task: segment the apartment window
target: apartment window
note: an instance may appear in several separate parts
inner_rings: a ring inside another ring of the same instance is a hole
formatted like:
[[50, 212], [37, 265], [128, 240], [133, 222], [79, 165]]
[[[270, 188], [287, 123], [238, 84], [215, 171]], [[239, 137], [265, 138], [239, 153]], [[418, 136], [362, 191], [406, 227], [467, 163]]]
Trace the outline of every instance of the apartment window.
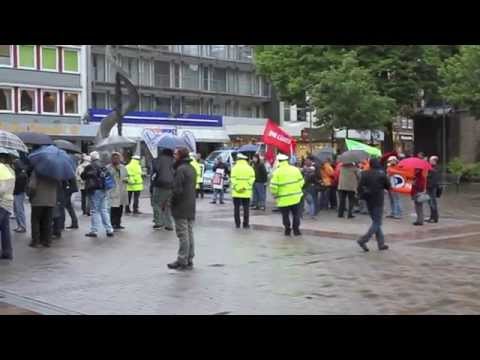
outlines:
[[0, 88], [0, 112], [13, 112], [13, 89], [11, 88]]
[[172, 106], [172, 111], [174, 114], [178, 114], [180, 113], [182, 109], [181, 108], [181, 98], [175, 97], [174, 97], [172, 101], [173, 101]]
[[156, 61], [154, 63], [155, 85], [157, 87], [170, 87], [170, 63], [166, 62]]
[[150, 96], [142, 96], [141, 99], [141, 110], [144, 111], [152, 111], [152, 97]]
[[262, 93], [261, 95], [266, 97], [270, 96], [270, 90], [269, 83], [263, 77], [262, 82]]
[[203, 70], [203, 89], [205, 90], [209, 90], [209, 69], [208, 67], [204, 67]]
[[239, 89], [239, 93], [241, 94], [250, 95], [252, 92], [252, 84], [251, 73], [245, 72], [239, 72], [238, 76], [239, 82], [238, 80]]
[[52, 47], [42, 46], [41, 49], [41, 69], [45, 71], [58, 71], [58, 50], [56, 47]]
[[106, 94], [102, 93], [92, 93], [92, 104], [93, 108], [98, 109], [102, 109], [106, 108]]
[[259, 105], [257, 105], [256, 108], [256, 117], [258, 118], [262, 117], [262, 107]]
[[37, 93], [35, 89], [19, 89], [18, 98], [19, 108], [21, 113], [36, 113], [37, 111], [37, 106], [36, 93]]
[[183, 106], [183, 113], [192, 113], [196, 114], [200, 113], [200, 100], [198, 99], [184, 99]]
[[174, 84], [175, 88], [180, 88], [180, 65], [178, 64], [174, 64]]
[[171, 111], [170, 98], [156, 98], [155, 101], [155, 111], [160, 112], [169, 112]]
[[214, 102], [212, 108], [212, 114], [215, 115], [225, 115], [225, 104], [223, 104], [219, 102], [218, 103]]
[[35, 45], [18, 45], [18, 67], [21, 68], [31, 69], [35, 69], [37, 64], [36, 59], [36, 49]]
[[413, 129], [414, 125], [414, 121], [411, 119], [409, 119], [408, 122], [408, 129]]
[[284, 111], [283, 109], [284, 117], [284, 121], [286, 122], [290, 122], [291, 120], [291, 108], [289, 104], [285, 103], [284, 104]]
[[182, 80], [182, 88], [189, 89], [199, 89], [199, 66], [195, 64], [187, 64], [189, 65], [184, 65], [183, 69]]
[[250, 62], [252, 61], [253, 57], [253, 52], [251, 47], [249, 46], [243, 45], [239, 45], [237, 49], [238, 49], [238, 54], [237, 59], [241, 61]]
[[251, 117], [253, 112], [252, 107], [251, 105], [245, 104], [241, 104], [239, 107], [239, 116], [246, 117]]
[[67, 115], [77, 115], [80, 113], [79, 108], [79, 97], [80, 99], [79, 93], [76, 93], [64, 92], [63, 96], [64, 98], [64, 113]]
[[13, 62], [12, 47], [11, 45], [0, 45], [0, 66], [9, 66], [9, 67], [13, 66]]
[[228, 71], [227, 74], [227, 91], [230, 93], [237, 93], [237, 81], [235, 72], [232, 71]]
[[93, 56], [93, 65], [94, 77], [95, 81], [105, 82], [105, 55], [95, 54]]
[[58, 92], [56, 91], [46, 90], [42, 90], [41, 94], [42, 96], [42, 113], [53, 114], [59, 114], [58, 99]]
[[189, 55], [198, 56], [199, 54], [199, 45], [183, 45], [183, 53]]
[[226, 46], [224, 45], [211, 45], [210, 49], [210, 53], [212, 57], [220, 58], [223, 59], [227, 58], [227, 53]]
[[75, 49], [64, 48], [63, 51], [63, 70], [64, 72], [73, 73], [79, 73], [79, 67], [80, 69], [79, 60], [79, 50]]
[[253, 89], [253, 94], [259, 96], [260, 94], [260, 77], [258, 76], [254, 76]]
[[144, 59], [140, 60], [140, 84], [144, 86], [150, 86], [150, 63], [146, 60], [142, 60]]
[[401, 121], [401, 125], [402, 129], [408, 129], [408, 119], [402, 119]]
[[217, 92], [226, 92], [226, 70], [224, 69], [214, 69], [213, 72], [213, 79], [212, 83], [213, 87], [213, 90]]

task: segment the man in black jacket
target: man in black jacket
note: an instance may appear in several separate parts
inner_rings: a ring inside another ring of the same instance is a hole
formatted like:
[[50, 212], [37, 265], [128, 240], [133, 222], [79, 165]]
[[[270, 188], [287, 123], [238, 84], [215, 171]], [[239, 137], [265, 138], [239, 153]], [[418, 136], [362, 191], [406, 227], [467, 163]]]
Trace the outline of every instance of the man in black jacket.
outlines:
[[185, 148], [181, 148], [176, 151], [175, 156], [176, 162], [174, 166], [175, 173], [173, 185], [172, 212], [175, 221], [176, 233], [179, 240], [179, 247], [177, 260], [167, 265], [169, 269], [186, 270], [193, 268], [194, 248], [193, 225], [195, 217], [196, 207], [196, 171], [190, 163], [189, 150]]
[[430, 208], [430, 218], [426, 221], [430, 223], [438, 223], [439, 219], [439, 214], [438, 209], [437, 198], [440, 186], [440, 177], [441, 175], [437, 165], [438, 161], [438, 156], [431, 156], [429, 160], [430, 164], [432, 165], [432, 169], [429, 171], [427, 179], [427, 191], [430, 198], [429, 202]]
[[384, 199], [384, 190], [390, 190], [390, 183], [378, 159], [370, 159], [370, 170], [362, 172], [358, 190], [360, 198], [364, 199], [366, 201], [369, 214], [372, 220], [372, 225], [366, 234], [358, 240], [358, 243], [363, 250], [367, 252], [369, 250], [366, 244], [375, 233], [379, 250], [387, 250], [389, 246], [385, 245], [384, 235], [381, 226], [382, 226]]
[[266, 187], [268, 180], [268, 176], [266, 168], [264, 164], [261, 160], [259, 155], [255, 154], [252, 160], [255, 173], [255, 180], [253, 188], [253, 192], [252, 207], [256, 210], [265, 210], [266, 194]]
[[159, 229], [164, 228], [169, 231], [173, 231], [173, 223], [171, 213], [171, 200], [174, 176], [173, 163], [174, 165], [173, 151], [169, 149], [159, 149], [159, 153], [158, 158], [153, 160], [152, 167], [153, 169], [151, 181], [151, 202], [153, 210], [154, 224], [153, 229]]
[[17, 227], [14, 231], [18, 233], [26, 233], [26, 222], [25, 209], [24, 205], [26, 193], [26, 189], [28, 181], [28, 167], [21, 159], [17, 159], [14, 163], [15, 176], [14, 199], [14, 212], [17, 224]]

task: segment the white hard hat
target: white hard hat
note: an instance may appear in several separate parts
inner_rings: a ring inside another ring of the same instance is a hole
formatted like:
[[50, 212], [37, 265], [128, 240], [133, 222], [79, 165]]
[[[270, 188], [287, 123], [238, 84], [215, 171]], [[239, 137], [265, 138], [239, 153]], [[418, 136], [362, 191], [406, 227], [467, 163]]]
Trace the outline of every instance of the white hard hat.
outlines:
[[141, 157], [138, 155], [134, 155], [132, 158], [132, 159], [141, 160]]
[[237, 155], [237, 159], [248, 159], [248, 157], [241, 153], [238, 153]]
[[280, 161], [285, 161], [289, 159], [289, 157], [287, 155], [283, 154], [278, 154], [277, 156], [277, 160]]
[[90, 153], [90, 157], [92, 161], [98, 160], [100, 159], [100, 155], [99, 152], [95, 151], [94, 151]]

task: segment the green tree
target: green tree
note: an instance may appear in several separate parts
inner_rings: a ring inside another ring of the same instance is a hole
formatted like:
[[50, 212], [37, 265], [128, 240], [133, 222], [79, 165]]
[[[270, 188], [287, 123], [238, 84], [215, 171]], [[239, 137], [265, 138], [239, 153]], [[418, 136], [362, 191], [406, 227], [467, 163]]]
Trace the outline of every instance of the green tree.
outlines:
[[459, 53], [446, 60], [440, 71], [444, 83], [440, 90], [441, 93], [449, 103], [457, 107], [461, 107], [469, 110], [476, 118], [480, 117], [480, 45], [469, 45], [467, 46], [462, 46]]

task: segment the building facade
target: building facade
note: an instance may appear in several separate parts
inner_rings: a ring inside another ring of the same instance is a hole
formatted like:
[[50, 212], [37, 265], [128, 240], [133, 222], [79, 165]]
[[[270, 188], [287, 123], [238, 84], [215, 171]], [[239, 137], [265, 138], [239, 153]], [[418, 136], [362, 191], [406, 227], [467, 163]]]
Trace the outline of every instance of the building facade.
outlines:
[[[259, 138], [262, 134], [266, 119], [271, 116], [272, 102], [271, 87], [265, 78], [256, 74], [253, 58], [253, 47], [246, 45], [119, 45], [117, 49], [119, 63], [139, 91], [140, 101], [137, 112], [126, 117], [126, 134], [137, 138], [142, 129], [158, 130], [164, 128], [170, 131], [173, 126], [179, 132], [191, 130], [199, 141], [208, 145], [205, 152], [214, 147], [227, 142], [233, 137], [246, 136]], [[90, 125], [93, 134], [95, 122], [100, 120], [98, 114], [106, 110], [111, 110], [114, 103], [114, 70], [105, 57], [105, 46], [92, 45], [90, 53], [89, 80], [90, 93], [87, 106], [91, 109]]]
[[80, 137], [82, 133], [81, 119], [85, 116], [88, 108], [87, 70], [88, 46], [82, 45], [0, 45], [0, 128], [13, 132], [31, 131], [46, 133], [54, 137], [76, 139]]

